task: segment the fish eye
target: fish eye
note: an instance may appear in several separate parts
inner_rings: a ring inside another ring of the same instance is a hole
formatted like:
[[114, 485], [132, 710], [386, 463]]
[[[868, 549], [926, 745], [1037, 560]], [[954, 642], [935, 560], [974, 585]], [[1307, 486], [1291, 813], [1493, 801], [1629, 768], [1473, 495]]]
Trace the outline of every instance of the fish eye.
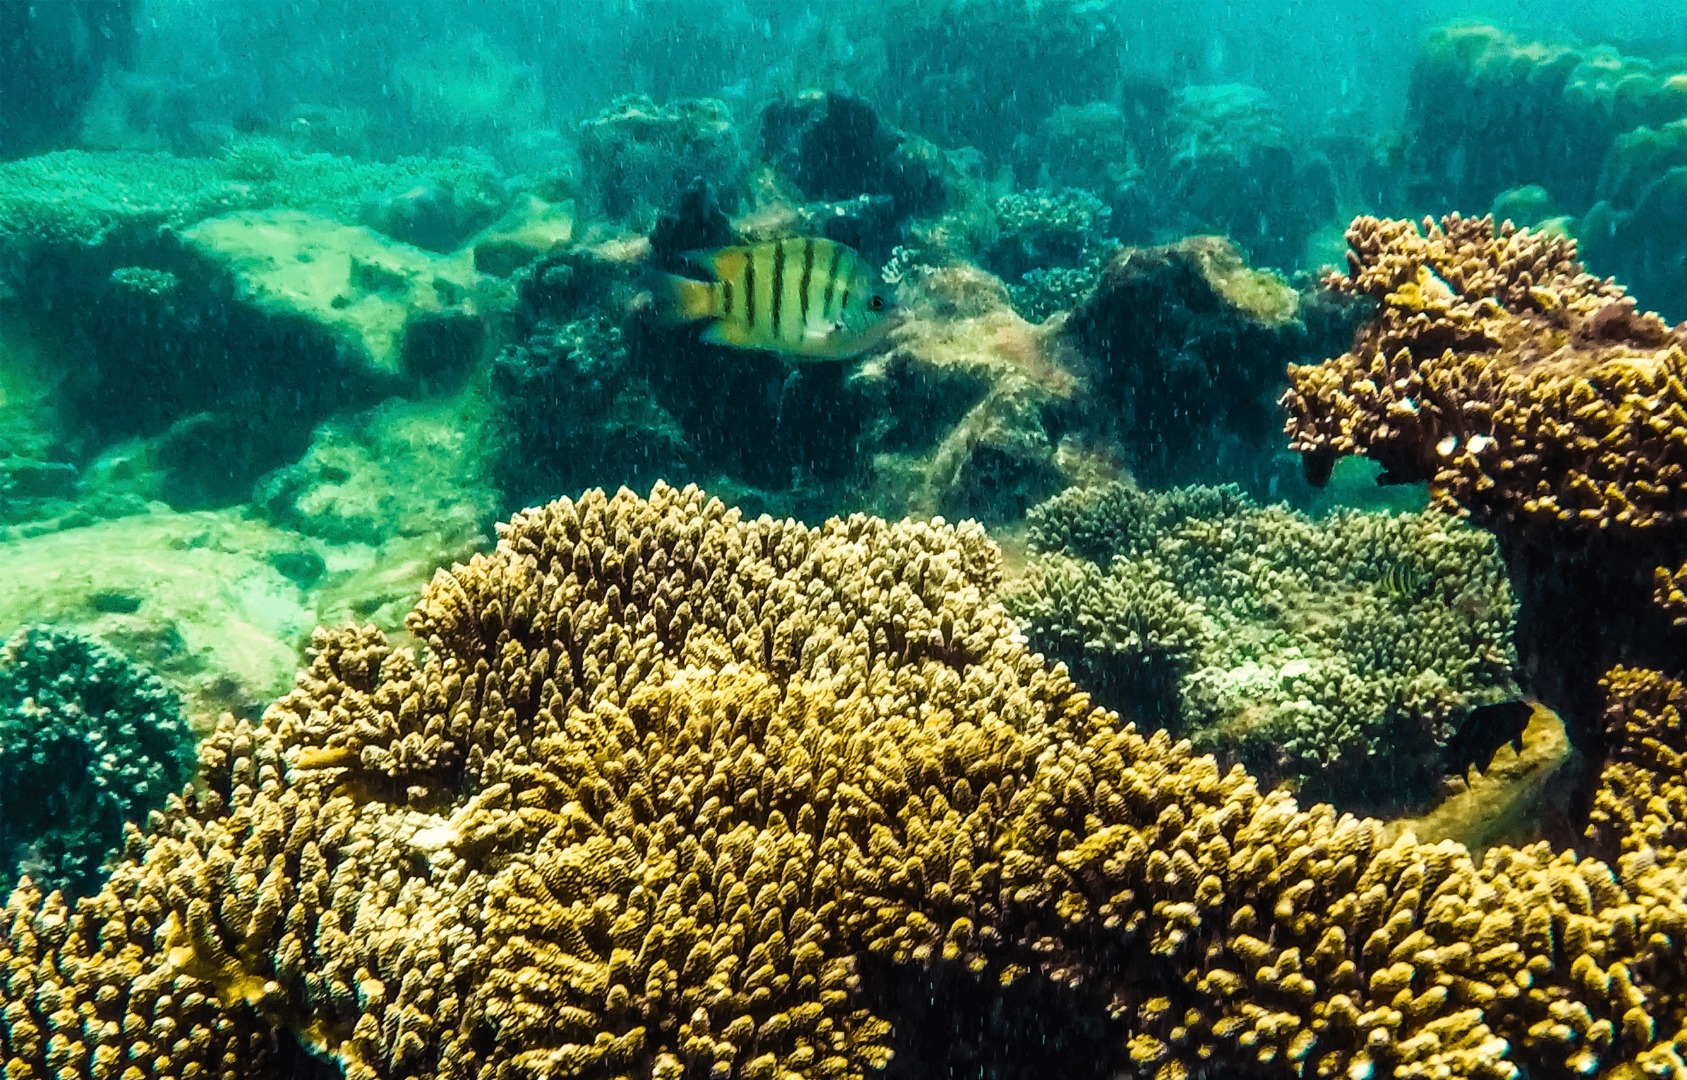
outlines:
[[881, 312], [887, 307], [887, 300], [883, 295], [875, 294], [871, 296], [868, 306], [870, 310], [876, 313]]

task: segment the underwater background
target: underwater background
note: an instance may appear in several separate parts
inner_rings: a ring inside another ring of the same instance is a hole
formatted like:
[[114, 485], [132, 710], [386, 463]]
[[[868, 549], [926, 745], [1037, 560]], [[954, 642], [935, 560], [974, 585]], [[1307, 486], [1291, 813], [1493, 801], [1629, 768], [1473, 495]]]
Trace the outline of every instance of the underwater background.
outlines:
[[0, 0], [0, 896], [0, 1055], [5, 1077], [1011, 1078], [1687, 1077], [1687, 15], [1670, 3], [1128, 4], [1107, 0], [861, 0], [857, 2]]

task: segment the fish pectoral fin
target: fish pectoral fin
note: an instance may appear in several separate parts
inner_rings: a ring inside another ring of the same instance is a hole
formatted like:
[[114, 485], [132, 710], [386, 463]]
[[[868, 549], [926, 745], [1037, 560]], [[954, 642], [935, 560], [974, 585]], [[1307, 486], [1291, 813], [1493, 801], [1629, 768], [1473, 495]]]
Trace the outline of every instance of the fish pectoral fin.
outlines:
[[718, 312], [717, 284], [671, 274], [654, 273], [647, 279], [654, 302], [653, 313], [658, 324], [672, 328], [686, 325], [717, 316]]
[[747, 348], [747, 337], [746, 328], [730, 320], [715, 320], [700, 333], [698, 340], [708, 344], [736, 348]]

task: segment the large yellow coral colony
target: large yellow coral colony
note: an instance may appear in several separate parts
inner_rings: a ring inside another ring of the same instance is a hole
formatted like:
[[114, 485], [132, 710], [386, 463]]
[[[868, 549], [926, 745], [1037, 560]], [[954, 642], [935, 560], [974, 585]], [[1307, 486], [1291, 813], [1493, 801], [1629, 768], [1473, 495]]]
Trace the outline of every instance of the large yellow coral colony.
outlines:
[[132, 842], [106, 889], [72, 910], [26, 886], [12, 896], [1, 951], [5, 1077], [278, 1077], [292, 1039], [339, 1063], [348, 1077], [739, 1077], [768, 1080], [869, 1076], [903, 1041], [884, 981], [951, 971], [1002, 995], [1031, 983], [1058, 989], [1072, 1011], [1044, 1022], [1103, 1030], [1098, 1075], [1553, 1077], [1616, 1069], [1659, 1076], [1684, 1068], [1683, 869], [1674, 847], [1654, 847], [1683, 817], [1679, 802], [1654, 800], [1641, 827], [1609, 817], [1628, 836], [1617, 868], [1540, 846], [1492, 851], [1478, 868], [1456, 844], [1383, 843], [1380, 824], [1294, 803], [1158, 734], [1145, 739], [1028, 652], [995, 601], [1000, 555], [977, 527], [888, 523], [859, 516], [818, 527], [743, 518], [694, 491], [658, 487], [649, 499], [592, 494], [517, 515], [492, 553], [437, 576], [411, 617], [420, 656], [364, 629], [322, 633], [300, 683], [255, 726], [227, 719], [204, 746], [205, 781]]

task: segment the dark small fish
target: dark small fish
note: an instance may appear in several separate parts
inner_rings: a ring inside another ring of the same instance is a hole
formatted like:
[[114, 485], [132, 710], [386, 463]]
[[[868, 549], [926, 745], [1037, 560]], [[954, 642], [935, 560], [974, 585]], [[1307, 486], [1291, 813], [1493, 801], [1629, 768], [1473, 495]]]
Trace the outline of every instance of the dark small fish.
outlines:
[[698, 253], [691, 259], [712, 274], [712, 281], [663, 274], [654, 290], [659, 318], [677, 325], [709, 321], [701, 340], [735, 348], [770, 351], [797, 358], [817, 360], [846, 359], [860, 354], [884, 338], [893, 305], [865, 260], [849, 247], [823, 238], [797, 237]]

